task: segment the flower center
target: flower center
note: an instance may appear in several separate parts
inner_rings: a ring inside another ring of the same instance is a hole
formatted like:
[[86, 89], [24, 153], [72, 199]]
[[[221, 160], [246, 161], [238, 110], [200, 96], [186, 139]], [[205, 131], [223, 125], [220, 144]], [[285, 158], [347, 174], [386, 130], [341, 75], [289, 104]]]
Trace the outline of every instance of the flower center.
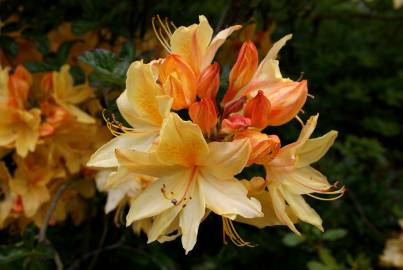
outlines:
[[198, 166], [194, 166], [192, 169], [189, 179], [187, 180], [185, 189], [182, 195], [176, 198], [176, 194], [172, 191], [168, 192], [167, 188], [165, 184], [162, 185], [161, 191], [163, 195], [166, 199], [170, 200], [172, 204], [176, 206], [182, 204], [183, 202], [183, 207], [187, 206], [186, 205], [186, 200], [191, 200], [192, 198], [191, 196], [187, 196], [196, 178], [198, 171]]

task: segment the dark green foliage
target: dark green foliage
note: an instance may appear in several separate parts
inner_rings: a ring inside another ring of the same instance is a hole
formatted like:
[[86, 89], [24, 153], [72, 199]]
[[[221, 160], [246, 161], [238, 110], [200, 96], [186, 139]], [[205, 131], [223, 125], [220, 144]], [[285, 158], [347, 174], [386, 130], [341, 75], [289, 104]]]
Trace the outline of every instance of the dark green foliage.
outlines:
[[[118, 35], [129, 39], [118, 54], [96, 48], [81, 55], [80, 60], [94, 68], [89, 80], [102, 92], [111, 89], [124, 89], [125, 73], [131, 61], [137, 58], [133, 45], [135, 33], [140, 32], [140, 38], [150, 26], [151, 17], [158, 13], [171, 19], [178, 25], [193, 23], [199, 14], [206, 14], [212, 25], [223, 26], [255, 20], [261, 30], [271, 21], [277, 22], [273, 40], [293, 31], [294, 37], [281, 52], [280, 64], [284, 75], [297, 79], [302, 71], [309, 82], [310, 93], [316, 97], [307, 101], [304, 118], [320, 112], [317, 136], [334, 128], [339, 131], [339, 137], [333, 149], [315, 166], [333, 181], [337, 180], [349, 190], [341, 200], [329, 202], [306, 199], [320, 214], [324, 220], [325, 234], [306, 224], [298, 225], [304, 236], [298, 237], [281, 227], [268, 228], [261, 230], [245, 225], [235, 224], [244, 239], [257, 244], [256, 248], [242, 248], [222, 244], [220, 219], [211, 214], [201, 226], [197, 246], [189, 255], [185, 256], [179, 240], [161, 245], [156, 242], [147, 246], [145, 236], [137, 236], [124, 227], [116, 228], [109, 216], [105, 218], [103, 212], [104, 199], [100, 194], [90, 203], [97, 214], [76, 228], [70, 223], [49, 228], [48, 237], [53, 246], [35, 243], [30, 228], [21, 239], [8, 236], [7, 230], [1, 232], [0, 269], [17, 269], [22, 266], [31, 269], [54, 269], [54, 251], [58, 251], [65, 266], [74, 269], [214, 269], [301, 269], [320, 270], [371, 269], [378, 268], [378, 259], [383, 249], [385, 240], [398, 230], [397, 219], [403, 217], [402, 186], [403, 168], [402, 114], [403, 94], [403, 10], [393, 10], [391, 1], [340, 1], [336, 0], [248, 1], [97, 1], [93, 0], [73, 1], [24, 1], [24, 9], [18, 9], [19, 1], [1, 1], [0, 18], [4, 20], [15, 12], [22, 14], [18, 22], [5, 25], [0, 33], [0, 48], [11, 58], [18, 53], [17, 44], [9, 33], [17, 29], [34, 41], [38, 49], [45, 57], [45, 62], [24, 63], [33, 73], [58, 69], [66, 59], [71, 43], [62, 44], [56, 52], [49, 52], [45, 34], [65, 20], [72, 22], [74, 33], [80, 34], [105, 28], [111, 31], [109, 41], [112, 45]], [[299, 128], [298, 123], [292, 122], [284, 127], [268, 130], [279, 132], [284, 143], [297, 139]], [[223, 83], [227, 80], [229, 66], [223, 66]], [[104, 103], [116, 113], [116, 107], [105, 98]]]

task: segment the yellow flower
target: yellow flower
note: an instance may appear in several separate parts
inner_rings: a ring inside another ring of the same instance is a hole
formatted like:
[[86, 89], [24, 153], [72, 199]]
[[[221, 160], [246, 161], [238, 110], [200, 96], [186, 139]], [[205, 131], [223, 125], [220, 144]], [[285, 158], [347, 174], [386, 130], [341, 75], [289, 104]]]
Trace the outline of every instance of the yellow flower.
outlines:
[[5, 223], [9, 216], [12, 208], [13, 202], [15, 198], [14, 194], [11, 193], [9, 185], [10, 185], [11, 177], [7, 168], [4, 162], [0, 162], [0, 229], [2, 229], [5, 225]]
[[116, 149], [116, 155], [120, 163], [133, 172], [160, 178], [151, 184], [147, 189], [138, 196], [131, 206], [127, 218], [127, 226], [135, 221], [154, 216], [154, 223], [148, 235], [148, 242], [156, 241], [160, 236], [165, 234], [178, 216], [180, 231], [182, 235], [182, 244], [187, 254], [195, 246], [199, 225], [206, 213], [205, 207], [217, 214], [230, 219], [235, 219], [237, 215], [249, 218], [262, 216], [260, 203], [256, 200], [247, 198], [247, 189], [233, 177], [242, 171], [249, 157], [250, 151], [250, 145], [247, 140], [239, 140], [232, 142], [214, 142], [207, 144], [199, 127], [189, 121], [184, 121], [172, 112], [163, 123], [161, 131], [160, 142], [154, 151], [146, 153], [127, 149]]
[[158, 137], [163, 120], [169, 112], [172, 104], [172, 98], [163, 94], [161, 88], [156, 82], [157, 75], [153, 68], [154, 62], [145, 65], [142, 61], [136, 61], [130, 67], [127, 73], [126, 89], [117, 100], [117, 104], [120, 112], [125, 120], [133, 127], [131, 128], [123, 127], [123, 125], [114, 120], [108, 122], [108, 126], [112, 132], [116, 137], [97, 150], [86, 165], [91, 167], [108, 168], [118, 167], [118, 163], [114, 154], [116, 149], [120, 148], [125, 149], [134, 149], [140, 151], [148, 151], [151, 147]]
[[25, 107], [27, 101], [28, 91], [32, 81], [30, 74], [22, 67], [18, 67], [15, 73], [9, 76], [8, 73], [9, 69], [7, 68], [0, 71], [0, 146], [8, 148], [16, 148], [17, 153], [21, 156], [26, 156], [29, 151], [33, 151], [35, 149], [39, 136], [40, 114], [41, 114], [40, 110], [35, 108], [28, 111]]
[[235, 31], [242, 27], [239, 25], [235, 25], [220, 31], [213, 39], [213, 30], [209, 24], [205, 16], [201, 15], [199, 18], [199, 24], [193, 24], [187, 27], [183, 26], [179, 27], [172, 32], [171, 25], [167, 22], [162, 22], [160, 18], [157, 16], [158, 23], [160, 24], [160, 28], [156, 29], [155, 17], [153, 21], [153, 26], [157, 37], [168, 52], [171, 53], [176, 54], [183, 58], [186, 62], [192, 66], [193, 70], [197, 76], [206, 68], [210, 65], [217, 51], [229, 36]]
[[[294, 225], [294, 216], [303, 221], [311, 224], [323, 231], [321, 218], [305, 201], [302, 195], [307, 195], [319, 199], [326, 200], [330, 200], [338, 198], [344, 194], [344, 187], [338, 190], [332, 191], [334, 185], [329, 184], [326, 177], [309, 165], [319, 160], [328, 150], [334, 142], [337, 136], [337, 131], [331, 131], [321, 137], [309, 139], [316, 126], [318, 115], [310, 118], [303, 128], [297, 141], [281, 148], [276, 156], [267, 158], [263, 163], [266, 171], [266, 178], [268, 185], [268, 194], [271, 200], [266, 201], [272, 204], [276, 218], [286, 225], [297, 234], [300, 234]], [[329, 199], [317, 197], [312, 193], [331, 194], [339, 195], [334, 198]], [[264, 209], [265, 201], [261, 201]]]
[[53, 97], [58, 104], [69, 112], [76, 117], [79, 122], [90, 124], [95, 123], [95, 119], [79, 108], [78, 105], [83, 102], [90, 98], [93, 94], [93, 89], [88, 86], [90, 85], [84, 84], [74, 86], [74, 82], [72, 77], [69, 72], [70, 67], [67, 64], [61, 67], [60, 72], [53, 72], [52, 75]]

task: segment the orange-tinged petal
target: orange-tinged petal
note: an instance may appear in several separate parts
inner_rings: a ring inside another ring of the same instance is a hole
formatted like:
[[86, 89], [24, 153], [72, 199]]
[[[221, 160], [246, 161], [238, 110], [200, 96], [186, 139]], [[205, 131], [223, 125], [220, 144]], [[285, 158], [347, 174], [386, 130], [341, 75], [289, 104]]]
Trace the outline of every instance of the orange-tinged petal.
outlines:
[[199, 74], [202, 68], [202, 58], [204, 54], [206, 54], [207, 50], [212, 38], [213, 30], [209, 24], [205, 16], [199, 16], [199, 24], [194, 24], [190, 26], [186, 27], [182, 26], [176, 29], [172, 35], [170, 42], [172, 52], [179, 55], [185, 59], [185, 61], [191, 65], [196, 74]]
[[234, 140], [243, 139], [248, 139], [251, 145], [252, 150], [248, 161], [247, 165], [252, 165], [250, 164], [256, 163], [260, 164], [266, 160], [274, 157], [278, 152], [280, 148], [280, 140], [277, 135], [269, 135], [253, 130], [245, 130], [235, 135]]
[[192, 120], [194, 123], [198, 124], [202, 131], [208, 135], [210, 135], [211, 131], [213, 128], [217, 123], [217, 113], [214, 102], [209, 98], [202, 98], [200, 102], [196, 102], [192, 104], [189, 108], [189, 115]]
[[219, 88], [220, 80], [220, 75], [219, 71], [220, 71], [219, 65], [217, 62], [206, 67], [201, 74], [198, 81], [197, 86], [197, 94], [200, 98], [207, 97], [211, 99], [211, 100], [215, 100]]
[[171, 113], [163, 123], [160, 134], [160, 142], [156, 151], [159, 159], [165, 163], [172, 165], [193, 166], [197, 165], [204, 161], [207, 157], [209, 152], [208, 146], [198, 125], [194, 124], [190, 121], [183, 121], [176, 113]]
[[8, 85], [9, 96], [8, 97], [8, 105], [16, 108], [23, 109], [27, 102], [29, 89], [32, 83], [32, 77], [24, 67], [18, 66], [14, 74], [9, 76]]
[[257, 50], [255, 46], [252, 41], [248, 41], [243, 43], [237, 58], [236, 62], [232, 68], [230, 73], [229, 80], [229, 86], [227, 91], [223, 99], [222, 104], [225, 104], [233, 100], [236, 95], [241, 88], [247, 85], [252, 78], [256, 71], [258, 63], [258, 54]]
[[256, 96], [250, 100], [245, 104], [244, 113], [244, 115], [250, 119], [251, 119], [251, 126], [263, 129], [270, 123], [271, 102], [265, 97], [264, 93], [260, 90]]
[[250, 119], [242, 115], [238, 114], [233, 114], [228, 118], [223, 120], [222, 123], [222, 127], [221, 132], [226, 133], [233, 133], [238, 132], [244, 130], [251, 125], [251, 123]]
[[165, 93], [173, 98], [172, 109], [178, 110], [186, 108], [196, 100], [196, 92], [197, 82], [195, 74], [190, 66], [178, 55], [170, 54], [160, 66], [159, 80]]
[[218, 50], [221, 46], [232, 33], [242, 28], [242, 26], [240, 25], [234, 25], [229, 27], [218, 32], [216, 36], [212, 39], [205, 54], [202, 59], [201, 68], [202, 70], [210, 64], [213, 60]]
[[268, 90], [263, 92], [269, 100], [271, 104], [271, 111], [270, 111], [268, 124], [272, 126], [278, 126], [286, 123], [296, 116], [303, 106], [305, 104], [308, 92], [307, 86], [307, 82], [308, 81], [304, 80], [300, 82], [290, 82], [280, 83]]

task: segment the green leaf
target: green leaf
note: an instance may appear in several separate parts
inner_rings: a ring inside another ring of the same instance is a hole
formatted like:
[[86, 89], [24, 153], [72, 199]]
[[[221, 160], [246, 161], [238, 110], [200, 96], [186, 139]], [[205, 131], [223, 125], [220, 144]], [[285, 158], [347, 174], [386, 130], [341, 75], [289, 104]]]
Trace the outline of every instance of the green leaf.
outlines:
[[23, 258], [31, 255], [33, 251], [27, 250], [23, 247], [8, 247], [6, 251], [3, 251], [3, 249], [0, 253], [0, 264], [7, 264], [12, 262]]
[[341, 229], [333, 229], [327, 230], [327, 231], [323, 233], [322, 238], [325, 240], [334, 241], [345, 237], [347, 233], [347, 231], [343, 229], [339, 228]]
[[295, 234], [291, 233], [287, 233], [283, 238], [282, 241], [286, 246], [293, 247], [298, 245], [305, 241], [305, 237], [303, 236], [299, 236]]
[[77, 20], [78, 21], [74, 21], [72, 25], [72, 32], [77, 35], [79, 36], [96, 28], [97, 27], [97, 23], [95, 21]]
[[0, 48], [4, 50], [6, 54], [8, 54], [12, 56], [16, 56], [18, 53], [18, 45], [16, 41], [12, 38], [8, 36], [0, 36]]
[[54, 65], [49, 64], [44, 62], [38, 61], [27, 61], [29, 62], [25, 62], [24, 65], [29, 71], [34, 73], [39, 72], [45, 72], [52, 71], [58, 69], [58, 67]]
[[72, 46], [73, 46], [76, 41], [64, 41], [59, 47], [57, 52], [57, 56], [58, 62], [62, 65], [66, 62], [69, 55], [70, 50]]
[[320, 262], [316, 261], [310, 261], [309, 263], [308, 261], [307, 268], [310, 270], [329, 270], [331, 269], [327, 267], [327, 266]]
[[130, 62], [134, 60], [135, 56], [135, 46], [134, 42], [129, 42], [131, 41], [127, 42], [123, 45], [119, 54], [119, 58], [122, 59], [126, 60]]

